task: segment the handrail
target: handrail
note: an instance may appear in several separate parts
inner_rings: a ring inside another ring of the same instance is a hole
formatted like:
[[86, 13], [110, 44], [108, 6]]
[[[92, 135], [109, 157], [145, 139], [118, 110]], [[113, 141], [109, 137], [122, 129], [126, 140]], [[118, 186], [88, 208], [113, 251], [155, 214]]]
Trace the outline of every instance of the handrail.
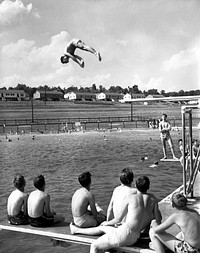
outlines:
[[[195, 162], [193, 162], [192, 140], [192, 109], [198, 109], [200, 106], [200, 102], [199, 100], [199, 105], [195, 106], [182, 106], [181, 110], [182, 116], [182, 131], [183, 151], [183, 191], [184, 195], [191, 194], [191, 197], [193, 197], [193, 186], [198, 172], [199, 162], [200, 164], [199, 157], [199, 148], [198, 151], [196, 159], [195, 157]], [[189, 113], [189, 141], [190, 161], [190, 177], [187, 183], [186, 180], [186, 170], [187, 168], [186, 163], [186, 159], [188, 159], [186, 156], [185, 152], [186, 148], [186, 134], [185, 136], [186, 127], [185, 120], [186, 122], [185, 114], [188, 113]]]
[[200, 161], [199, 156], [200, 158], [200, 148], [199, 148], [197, 153], [197, 157], [196, 155], [195, 160], [192, 173], [189, 179], [187, 190], [187, 194], [189, 194], [193, 189], [194, 183], [196, 179], [196, 177], [198, 173]]

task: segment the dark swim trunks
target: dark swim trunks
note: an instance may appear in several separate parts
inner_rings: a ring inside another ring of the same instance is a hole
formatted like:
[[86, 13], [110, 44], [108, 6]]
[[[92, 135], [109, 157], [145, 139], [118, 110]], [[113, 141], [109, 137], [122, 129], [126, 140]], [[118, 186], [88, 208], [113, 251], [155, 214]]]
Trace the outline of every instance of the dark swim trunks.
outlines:
[[29, 224], [28, 218], [29, 217], [25, 215], [23, 211], [20, 211], [20, 213], [16, 215], [7, 215], [8, 222], [13, 225], [24, 225]]
[[52, 217], [47, 217], [43, 215], [44, 216], [42, 216], [35, 218], [29, 217], [29, 221], [31, 226], [36, 227], [48, 227], [53, 225], [54, 223], [54, 219], [53, 215]]

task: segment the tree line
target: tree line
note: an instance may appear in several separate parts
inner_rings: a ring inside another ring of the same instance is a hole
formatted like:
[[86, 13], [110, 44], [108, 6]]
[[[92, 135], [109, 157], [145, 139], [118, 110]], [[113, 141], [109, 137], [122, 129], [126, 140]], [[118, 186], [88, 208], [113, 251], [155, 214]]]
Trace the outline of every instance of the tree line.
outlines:
[[[177, 92], [173, 91], [174, 92], [165, 92], [165, 90], [161, 90], [159, 93], [158, 90], [153, 88], [146, 91], [144, 89], [143, 91], [139, 89], [138, 85], [129, 86], [125, 88], [123, 88], [119, 85], [115, 86], [111, 86], [107, 89], [101, 85], [100, 84], [98, 88], [95, 83], [94, 85], [93, 83], [91, 87], [80, 87], [80, 88], [73, 86], [67, 87], [69, 88], [63, 88], [63, 90], [60, 86], [56, 87], [50, 87], [46, 85], [37, 87], [30, 87], [24, 84], [19, 84], [15, 87], [10, 87], [7, 89], [11, 90], [13, 89], [18, 90], [22, 90], [30, 96], [28, 97], [32, 97], [33, 95], [37, 90], [42, 91], [59, 91], [65, 94], [69, 92], [84, 92], [97, 93], [106, 92], [115, 93], [128, 94], [126, 93], [133, 94], [144, 94], [145, 96], [152, 95], [160, 95], [160, 94], [166, 97], [175, 96], [187, 96], [200, 95], [200, 90], [193, 90], [187, 91], [181, 90]], [[2, 87], [4, 88], [0, 88], [0, 90], [7, 90], [6, 87]]]

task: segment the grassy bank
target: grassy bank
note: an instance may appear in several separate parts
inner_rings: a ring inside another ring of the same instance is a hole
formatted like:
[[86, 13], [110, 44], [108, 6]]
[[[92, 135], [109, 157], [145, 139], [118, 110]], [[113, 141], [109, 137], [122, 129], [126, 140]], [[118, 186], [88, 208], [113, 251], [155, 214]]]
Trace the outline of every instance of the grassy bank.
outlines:
[[[47, 101], [45, 105], [44, 101], [33, 101], [33, 108], [34, 118], [51, 118], [74, 117], [104, 117], [115, 116], [126, 117], [131, 115], [131, 104], [126, 104], [105, 102], [101, 104], [99, 103], [77, 103], [62, 101], [55, 102], [51, 102]], [[162, 113], [166, 113], [169, 118], [181, 118], [181, 109], [180, 105], [176, 104], [156, 103], [145, 105], [137, 103], [139, 104], [133, 104], [132, 110], [133, 116], [141, 116], [153, 118], [160, 118]], [[14, 101], [4, 102], [0, 101], [0, 109], [1, 119], [20, 119], [31, 118], [32, 114], [32, 108], [31, 101]]]

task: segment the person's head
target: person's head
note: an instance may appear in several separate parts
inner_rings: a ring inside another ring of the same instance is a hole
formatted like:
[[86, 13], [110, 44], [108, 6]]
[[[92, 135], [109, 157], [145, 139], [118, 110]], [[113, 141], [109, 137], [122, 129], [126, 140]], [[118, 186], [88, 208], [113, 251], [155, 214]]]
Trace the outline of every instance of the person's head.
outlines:
[[174, 193], [172, 196], [171, 200], [172, 202], [172, 207], [176, 207], [178, 209], [185, 209], [187, 205], [187, 198], [181, 193]]
[[89, 172], [85, 172], [81, 174], [78, 178], [78, 180], [81, 185], [81, 186], [86, 187], [90, 186], [91, 182], [91, 173]]
[[18, 174], [14, 177], [13, 181], [14, 187], [20, 190], [23, 190], [26, 184], [26, 182], [24, 178], [25, 177], [20, 174]]
[[121, 171], [120, 175], [120, 179], [121, 183], [127, 186], [127, 185], [131, 185], [133, 181], [134, 177], [134, 174], [131, 169], [127, 168], [125, 168]]
[[167, 114], [162, 114], [162, 119], [165, 120], [167, 119]]
[[140, 192], [145, 193], [146, 193], [150, 186], [150, 181], [148, 177], [146, 176], [143, 176], [139, 177], [136, 181], [136, 187]]
[[179, 139], [178, 142], [179, 146], [183, 145], [182, 144], [182, 139]]
[[38, 175], [38, 176], [34, 178], [33, 182], [35, 187], [40, 190], [44, 190], [45, 184], [45, 179], [43, 175]]
[[61, 56], [60, 60], [62, 64], [65, 64], [69, 62], [69, 57], [66, 55], [62, 56]]
[[197, 139], [194, 139], [193, 141], [193, 145], [196, 147], [200, 146], [199, 145], [199, 143]]

